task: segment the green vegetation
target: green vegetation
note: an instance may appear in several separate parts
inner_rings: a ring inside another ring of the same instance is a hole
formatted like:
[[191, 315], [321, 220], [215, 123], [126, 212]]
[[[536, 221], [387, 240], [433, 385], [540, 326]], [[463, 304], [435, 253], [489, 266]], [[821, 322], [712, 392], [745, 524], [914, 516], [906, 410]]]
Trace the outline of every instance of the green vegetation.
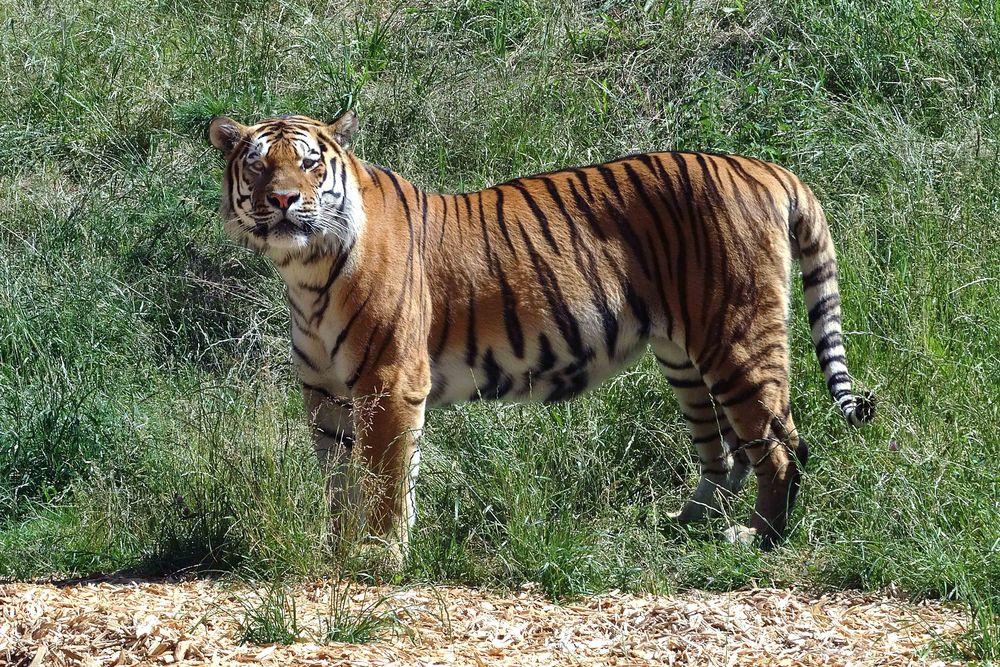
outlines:
[[242, 616], [237, 619], [241, 643], [262, 644], [278, 643], [288, 645], [294, 643], [303, 631], [301, 627], [294, 597], [290, 596], [281, 585], [276, 585], [264, 591], [241, 600]]
[[226, 111], [245, 121], [292, 110], [328, 118], [353, 105], [363, 119], [356, 152], [433, 189], [465, 190], [518, 175], [650, 149], [708, 149], [772, 158], [796, 171], [824, 201], [840, 252], [850, 363], [861, 386], [877, 390], [881, 417], [868, 430], [850, 431], [826, 396], [798, 296], [793, 314], [793, 410], [814, 451], [787, 544], [768, 555], [729, 546], [716, 539], [723, 525], [672, 526], [662, 516], [682, 503], [696, 474], [682, 422], [664, 379], [646, 362], [583, 399], [556, 407], [474, 404], [431, 414], [428, 424], [414, 555], [401, 579], [512, 587], [530, 579], [556, 598], [616, 587], [657, 590], [782, 585], [877, 588], [893, 583], [912, 596], [959, 597], [980, 609], [975, 653], [996, 652], [995, 614], [1000, 598], [1000, 46], [1000, 12], [994, 2], [766, 0], [758, 3], [695, 1], [444, 0], [428, 4], [365, 1], [7, 0], [0, 7], [0, 578], [131, 569], [169, 573], [194, 565], [268, 577], [333, 571], [319, 472], [313, 460], [287, 350], [282, 285], [271, 266], [228, 242], [216, 217], [221, 163], [202, 135], [210, 116]]

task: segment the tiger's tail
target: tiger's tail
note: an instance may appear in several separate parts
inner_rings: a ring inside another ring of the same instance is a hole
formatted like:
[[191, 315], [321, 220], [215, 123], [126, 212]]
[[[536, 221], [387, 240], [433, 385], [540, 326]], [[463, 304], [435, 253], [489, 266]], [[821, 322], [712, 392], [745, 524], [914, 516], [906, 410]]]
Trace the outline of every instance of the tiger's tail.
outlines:
[[824, 374], [829, 392], [848, 422], [856, 427], [873, 420], [875, 414], [875, 398], [870, 392], [860, 395], [852, 394], [852, 383], [848, 369], [841, 324], [841, 302], [838, 284], [836, 254], [823, 209], [808, 187], [804, 187], [808, 196], [801, 198], [794, 204], [790, 221], [790, 242], [794, 253], [799, 257], [805, 301], [815, 351]]

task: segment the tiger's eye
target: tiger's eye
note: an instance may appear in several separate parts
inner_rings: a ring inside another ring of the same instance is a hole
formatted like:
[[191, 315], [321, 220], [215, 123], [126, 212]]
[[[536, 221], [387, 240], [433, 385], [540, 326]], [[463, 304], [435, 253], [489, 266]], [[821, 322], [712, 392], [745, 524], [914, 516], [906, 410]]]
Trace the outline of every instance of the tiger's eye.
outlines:
[[255, 172], [260, 172], [264, 170], [265, 165], [262, 160], [256, 160], [249, 163], [248, 162], [248, 166], [251, 170]]
[[302, 168], [306, 170], [310, 170], [316, 166], [317, 162], [316, 160], [309, 158], [304, 158], [302, 161]]

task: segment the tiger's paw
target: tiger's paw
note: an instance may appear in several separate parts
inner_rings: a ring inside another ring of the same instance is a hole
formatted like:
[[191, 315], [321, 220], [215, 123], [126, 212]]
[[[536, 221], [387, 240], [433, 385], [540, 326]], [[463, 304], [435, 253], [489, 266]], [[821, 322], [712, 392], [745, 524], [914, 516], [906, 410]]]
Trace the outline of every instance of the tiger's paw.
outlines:
[[724, 531], [723, 536], [725, 540], [731, 544], [740, 546], [749, 547], [753, 545], [757, 535], [756, 529], [740, 525], [734, 525]]
[[684, 523], [701, 521], [705, 520], [707, 513], [711, 508], [705, 504], [694, 501], [687, 501], [680, 511], [666, 513], [666, 519], [679, 523]]
[[406, 561], [405, 548], [397, 541], [390, 541], [380, 537], [369, 536], [361, 540], [355, 541], [342, 555], [344, 567], [351, 571], [362, 572], [379, 577], [392, 577], [402, 572], [405, 568]]

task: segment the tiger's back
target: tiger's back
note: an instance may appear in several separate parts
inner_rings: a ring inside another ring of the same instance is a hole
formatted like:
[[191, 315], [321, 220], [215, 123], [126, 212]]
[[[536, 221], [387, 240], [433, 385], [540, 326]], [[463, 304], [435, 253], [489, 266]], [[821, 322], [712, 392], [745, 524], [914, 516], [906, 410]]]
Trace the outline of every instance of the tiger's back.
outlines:
[[[488, 398], [563, 400], [595, 386], [637, 357], [650, 339], [675, 342], [696, 359], [704, 355], [708, 341], [732, 347], [753, 343], [729, 325], [747, 308], [758, 318], [784, 318], [790, 254], [789, 221], [794, 197], [812, 198], [810, 193], [787, 172], [770, 164], [744, 158], [690, 153], [661, 153], [630, 156], [610, 163], [521, 178], [482, 191], [451, 196], [431, 196], [428, 201], [428, 235], [438, 243], [427, 251], [442, 271], [434, 272], [428, 345], [432, 368], [434, 404]], [[455, 260], [456, 246], [469, 248], [462, 262]]]
[[385, 482], [375, 496], [372, 524], [381, 535], [395, 534], [404, 547], [415, 513], [414, 487], [419, 460], [418, 440], [427, 406], [474, 399], [563, 400], [596, 385], [651, 347], [678, 399], [703, 468], [698, 488], [676, 518], [691, 521], [721, 510], [720, 498], [738, 492], [752, 469], [760, 482], [751, 528], [733, 537], [760, 535], [766, 547], [782, 535], [808, 451], [793, 422], [789, 401], [787, 320], [791, 260], [799, 257], [813, 342], [831, 394], [847, 420], [857, 426], [873, 417], [872, 401], [853, 395], [843, 345], [835, 253], [823, 212], [809, 188], [784, 168], [752, 158], [685, 152], [638, 154], [606, 163], [520, 178], [475, 192], [455, 195], [427, 193], [393, 172], [361, 161], [343, 148], [357, 122], [351, 113], [329, 125], [301, 117], [280, 117], [249, 128], [224, 118], [214, 120], [209, 135], [228, 158], [220, 209], [234, 238], [271, 256], [286, 282], [292, 323], [292, 354], [302, 383], [317, 452], [344, 497], [357, 499], [336, 474], [355, 451]]

